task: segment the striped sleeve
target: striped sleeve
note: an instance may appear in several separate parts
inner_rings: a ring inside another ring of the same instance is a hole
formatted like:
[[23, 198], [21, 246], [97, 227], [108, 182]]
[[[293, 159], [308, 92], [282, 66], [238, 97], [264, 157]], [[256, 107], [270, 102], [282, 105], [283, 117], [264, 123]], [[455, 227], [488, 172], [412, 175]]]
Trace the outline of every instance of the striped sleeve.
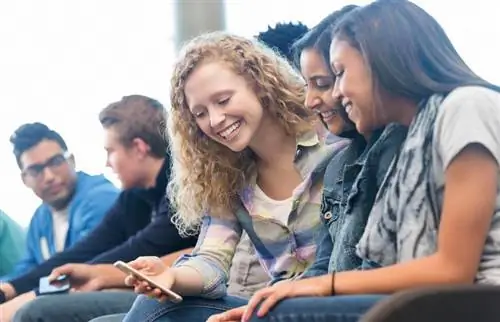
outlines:
[[206, 298], [219, 298], [226, 295], [230, 266], [238, 243], [242, 232], [241, 227], [235, 218], [231, 219], [222, 219], [209, 216], [204, 216], [200, 233], [197, 244], [190, 255], [185, 255], [178, 260], [175, 264], [176, 267], [189, 267], [195, 270], [202, 276], [203, 284], [202, 293], [199, 295]]

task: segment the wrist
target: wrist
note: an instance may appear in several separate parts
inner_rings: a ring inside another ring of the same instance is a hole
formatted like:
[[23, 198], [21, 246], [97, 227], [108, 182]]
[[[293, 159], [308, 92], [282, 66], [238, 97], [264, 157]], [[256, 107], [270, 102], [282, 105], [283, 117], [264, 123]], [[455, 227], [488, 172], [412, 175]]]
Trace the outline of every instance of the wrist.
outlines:
[[4, 283], [0, 282], [0, 304], [2, 299], [6, 302], [7, 301], [15, 297], [16, 296], [16, 292], [13, 286], [9, 283]]
[[98, 276], [99, 284], [99, 289], [120, 288], [127, 287], [125, 283], [126, 274], [121, 271], [112, 265], [101, 264], [96, 266], [96, 272]]

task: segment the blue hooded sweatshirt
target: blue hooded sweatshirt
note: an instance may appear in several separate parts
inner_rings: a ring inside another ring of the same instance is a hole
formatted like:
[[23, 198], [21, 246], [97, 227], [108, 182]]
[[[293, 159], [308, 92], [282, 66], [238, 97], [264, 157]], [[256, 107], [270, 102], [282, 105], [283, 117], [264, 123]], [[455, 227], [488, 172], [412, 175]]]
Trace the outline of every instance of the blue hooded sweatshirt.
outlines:
[[[65, 249], [70, 247], [96, 227], [100, 222], [114, 203], [118, 196], [120, 191], [108, 180], [102, 175], [90, 175], [83, 172], [78, 172], [76, 186], [74, 194], [68, 206], [68, 229], [65, 244]], [[43, 262], [47, 259], [44, 255], [48, 252], [50, 257], [57, 253], [54, 238], [52, 210], [47, 204], [44, 203], [38, 207], [33, 216], [28, 228], [26, 244], [27, 248], [24, 257], [16, 266], [13, 272], [9, 275], [0, 277], [0, 281], [6, 281], [25, 273]]]

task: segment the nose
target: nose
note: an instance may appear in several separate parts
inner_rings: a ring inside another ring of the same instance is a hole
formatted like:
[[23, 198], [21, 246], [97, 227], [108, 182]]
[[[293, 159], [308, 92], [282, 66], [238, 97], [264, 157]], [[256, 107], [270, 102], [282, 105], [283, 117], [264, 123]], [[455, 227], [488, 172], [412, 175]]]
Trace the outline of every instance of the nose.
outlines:
[[340, 103], [342, 99], [342, 95], [340, 89], [339, 82], [337, 79], [334, 84], [333, 91], [332, 89], [332, 94], [331, 94], [333, 99], [338, 103], [339, 101]]
[[221, 110], [217, 111], [217, 109], [211, 109], [213, 110], [209, 112], [210, 122], [210, 126], [215, 129], [219, 126], [224, 122], [226, 116], [225, 115]]
[[50, 167], [45, 167], [42, 172], [41, 174], [45, 183], [49, 183], [53, 181], [55, 178], [55, 177], [54, 173]]
[[319, 108], [322, 102], [320, 98], [316, 95], [310, 91], [308, 91], [306, 92], [305, 105], [306, 107], [313, 110]]

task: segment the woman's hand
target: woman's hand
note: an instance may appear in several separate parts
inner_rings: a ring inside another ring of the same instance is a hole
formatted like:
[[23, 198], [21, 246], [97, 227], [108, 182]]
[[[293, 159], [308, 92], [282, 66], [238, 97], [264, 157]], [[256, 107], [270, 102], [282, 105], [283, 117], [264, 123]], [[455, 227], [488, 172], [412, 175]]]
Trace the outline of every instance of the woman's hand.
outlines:
[[260, 303], [260, 308], [257, 313], [258, 318], [266, 315], [272, 307], [276, 305], [280, 301], [286, 298], [303, 297], [322, 297], [331, 295], [332, 289], [332, 282], [333, 280], [331, 275], [325, 275], [323, 276], [310, 278], [296, 281], [282, 282], [256, 292], [250, 300], [244, 313], [242, 321], [249, 321], [253, 313]]
[[[145, 275], [154, 282], [170, 290], [174, 283], [174, 273], [164, 264], [160, 258], [152, 256], [140, 257], [133, 261], [127, 264]], [[141, 279], [137, 276], [131, 274], [126, 277], [125, 281], [126, 285], [134, 287], [134, 291], [139, 294], [144, 294], [152, 298], [156, 298], [160, 301], [164, 301], [168, 298], [166, 294], [158, 288], [152, 285], [148, 282]]]
[[209, 319], [205, 322], [238, 322], [242, 321], [242, 318], [246, 308], [246, 306], [242, 306], [235, 308], [222, 313], [213, 315], [209, 317]]

